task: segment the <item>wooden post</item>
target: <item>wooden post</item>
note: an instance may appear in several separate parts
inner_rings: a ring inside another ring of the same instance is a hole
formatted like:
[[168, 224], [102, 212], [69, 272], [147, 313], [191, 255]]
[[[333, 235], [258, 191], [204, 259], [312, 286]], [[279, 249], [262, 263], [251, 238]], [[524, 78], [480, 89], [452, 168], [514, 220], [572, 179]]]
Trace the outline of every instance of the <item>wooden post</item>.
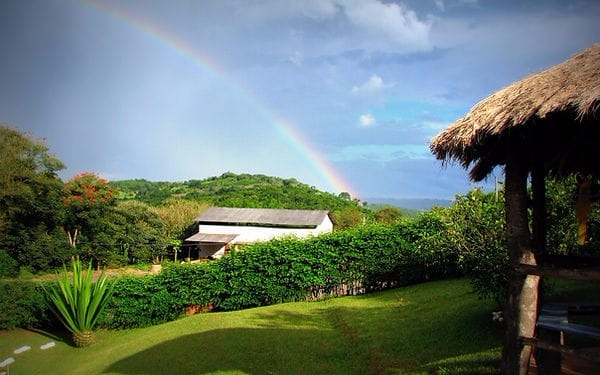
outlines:
[[[545, 197], [546, 193], [545, 184], [545, 174], [543, 162], [538, 156], [544, 153], [539, 148], [534, 150], [534, 154], [531, 167], [531, 171], [532, 199], [533, 203], [532, 210], [532, 243], [536, 261], [540, 265], [544, 264], [546, 253], [546, 206]], [[553, 351], [537, 347], [534, 352], [537, 364], [539, 374], [560, 374], [561, 368], [561, 352]], [[547, 342], [552, 342], [558, 345], [560, 344], [560, 334], [549, 330], [538, 330], [537, 337]], [[539, 284], [538, 304], [537, 308], [540, 309], [543, 302], [543, 296], [541, 292], [543, 289], [543, 277], [540, 277]], [[539, 272], [538, 275], [542, 276]]]
[[539, 276], [533, 275], [523, 275], [516, 271], [519, 264], [536, 265], [536, 261], [532, 250], [527, 211], [527, 183], [529, 159], [524, 146], [517, 141], [509, 145], [507, 152], [508, 156], [505, 171], [506, 175], [505, 184], [505, 209], [509, 258], [510, 263], [508, 296], [504, 312], [506, 327], [502, 360], [502, 374], [527, 374], [532, 348], [521, 344], [519, 337], [533, 337], [537, 315], [537, 305]]
[[[535, 158], [532, 163], [531, 174], [532, 196], [533, 205], [532, 214], [532, 229], [533, 247], [537, 262], [542, 265], [546, 250], [546, 214], [547, 214], [545, 197], [546, 193], [545, 184], [545, 173], [543, 163], [539, 158]], [[542, 153], [538, 149], [535, 154]]]

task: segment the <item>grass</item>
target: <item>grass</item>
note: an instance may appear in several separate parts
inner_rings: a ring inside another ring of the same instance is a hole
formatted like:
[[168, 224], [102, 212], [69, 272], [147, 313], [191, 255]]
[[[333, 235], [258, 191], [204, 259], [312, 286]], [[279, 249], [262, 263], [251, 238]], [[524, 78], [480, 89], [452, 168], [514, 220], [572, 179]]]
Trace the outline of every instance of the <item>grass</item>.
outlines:
[[[493, 304], [478, 300], [465, 279], [433, 282], [361, 296], [332, 299], [320, 302], [283, 304], [234, 312], [200, 314], [158, 326], [131, 330], [98, 332], [96, 345], [85, 348], [74, 348], [58, 337], [41, 332], [18, 330], [0, 333], [0, 361], [10, 356], [16, 360], [9, 369], [15, 374], [36, 374], [42, 372], [49, 374], [162, 374], [168, 373], [189, 374], [309, 374], [478, 374], [497, 373], [501, 351], [500, 328], [493, 325], [491, 319]], [[20, 354], [13, 354], [13, 350], [27, 344], [33, 349]], [[57, 345], [42, 352], [40, 345], [54, 340]]]

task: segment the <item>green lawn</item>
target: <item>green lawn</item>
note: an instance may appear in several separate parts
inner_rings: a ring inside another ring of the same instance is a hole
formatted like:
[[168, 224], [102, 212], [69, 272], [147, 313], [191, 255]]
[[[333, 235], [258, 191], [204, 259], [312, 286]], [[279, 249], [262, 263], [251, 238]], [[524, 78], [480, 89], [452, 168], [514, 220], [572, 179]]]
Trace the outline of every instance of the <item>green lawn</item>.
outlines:
[[[477, 300], [466, 279], [434, 282], [356, 297], [348, 297], [308, 303], [290, 303], [235, 312], [199, 314], [158, 326], [131, 330], [98, 332], [98, 343], [88, 348], [74, 348], [60, 338], [42, 333], [23, 330], [0, 332], [0, 361], [11, 356], [16, 360], [10, 367], [10, 374], [204, 374], [208, 373], [231, 374], [426, 374], [470, 374], [497, 373], [501, 349], [500, 328], [493, 325], [491, 319], [492, 304]], [[27, 344], [33, 349], [14, 355], [13, 350]], [[57, 346], [42, 351], [39, 346], [52, 340]]]

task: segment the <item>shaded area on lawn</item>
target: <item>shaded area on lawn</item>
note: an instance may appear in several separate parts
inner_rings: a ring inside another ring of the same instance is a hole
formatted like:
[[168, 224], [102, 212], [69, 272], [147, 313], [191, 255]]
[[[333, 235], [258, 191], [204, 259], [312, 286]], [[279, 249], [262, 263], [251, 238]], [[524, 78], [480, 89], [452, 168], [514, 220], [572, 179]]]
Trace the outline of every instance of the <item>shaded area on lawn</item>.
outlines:
[[290, 310], [290, 304], [254, 309], [253, 328], [222, 328], [189, 335], [158, 344], [114, 363], [105, 372], [128, 374], [158, 374], [176, 368], [178, 373], [186, 374], [219, 372], [256, 374], [269, 373], [303, 374], [307, 373], [354, 374], [406, 373], [410, 371], [433, 373], [494, 374], [499, 372], [501, 326], [492, 325], [489, 304], [476, 300], [469, 290], [453, 281], [455, 288], [440, 291], [441, 284], [433, 284], [429, 289], [437, 294], [430, 299], [422, 301], [405, 289], [352, 298], [352, 306], [344, 299], [335, 299], [309, 304], [309, 310]]
[[340, 367], [347, 363], [349, 367], [354, 362], [349, 358], [345, 361], [346, 347], [327, 336], [336, 335], [331, 331], [295, 329], [236, 328], [220, 329], [184, 336], [158, 344], [114, 363], [106, 368], [105, 372], [127, 374], [165, 374], [175, 370], [179, 374], [189, 374], [210, 373], [224, 371], [233, 372], [237, 371], [249, 374], [280, 373], [296, 374], [319, 373], [354, 373], [353, 369]]
[[[501, 347], [500, 337], [501, 327], [492, 323], [491, 314], [493, 303], [478, 300], [471, 290], [467, 279], [441, 281], [390, 290], [366, 295], [312, 302], [288, 303], [233, 312], [200, 314], [157, 326], [139, 329], [98, 332], [99, 342], [90, 348], [78, 349], [58, 340], [56, 347], [48, 351], [32, 350], [20, 355], [12, 370], [21, 374], [37, 374], [43, 369], [52, 369], [49, 373], [178, 374], [216, 373], [347, 374], [424, 374], [497, 374]], [[7, 355], [20, 345], [27, 344], [37, 347], [49, 338], [29, 331], [6, 332], [0, 340], [0, 353]]]

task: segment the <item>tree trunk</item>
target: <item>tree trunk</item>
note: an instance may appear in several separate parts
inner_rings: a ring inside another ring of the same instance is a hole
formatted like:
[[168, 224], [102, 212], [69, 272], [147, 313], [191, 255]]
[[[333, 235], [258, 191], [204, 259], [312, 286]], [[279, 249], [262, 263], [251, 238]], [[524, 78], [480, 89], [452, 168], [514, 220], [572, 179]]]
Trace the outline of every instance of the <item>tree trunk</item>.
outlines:
[[515, 270], [519, 264], [537, 265], [532, 249], [528, 222], [527, 203], [527, 191], [528, 161], [527, 154], [522, 146], [513, 144], [508, 151], [508, 158], [506, 166], [505, 197], [505, 209], [509, 259], [510, 263], [508, 299], [505, 308], [504, 314], [506, 325], [502, 362], [502, 374], [523, 374], [527, 373], [532, 350], [530, 346], [524, 346], [519, 342], [519, 337], [533, 337], [537, 315], [539, 276], [531, 275], [522, 275]]
[[66, 231], [68, 241], [70, 246], [74, 248], [76, 247], [78, 232], [78, 228], [74, 229], [73, 234], [68, 230], [64, 230]]

